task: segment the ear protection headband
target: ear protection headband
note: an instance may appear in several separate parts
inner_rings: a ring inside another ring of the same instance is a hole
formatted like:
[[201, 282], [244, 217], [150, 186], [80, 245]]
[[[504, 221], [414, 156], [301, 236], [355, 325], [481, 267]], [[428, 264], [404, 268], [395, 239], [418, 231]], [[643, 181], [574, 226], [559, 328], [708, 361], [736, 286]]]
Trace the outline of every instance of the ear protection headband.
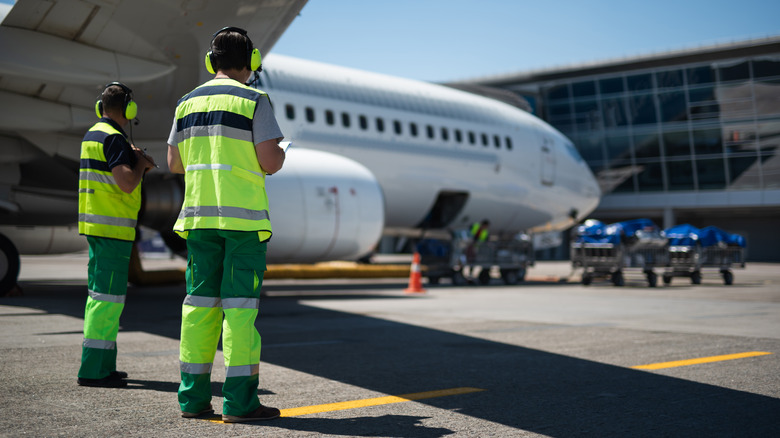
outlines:
[[138, 107], [136, 103], [132, 98], [132, 90], [125, 85], [119, 82], [111, 82], [105, 86], [95, 105], [96, 114], [100, 119], [103, 115], [103, 110], [102, 95], [105, 91], [107, 89], [112, 86], [119, 86], [123, 91], [125, 95], [123, 107], [123, 114], [126, 119], [131, 120], [137, 117]]
[[[221, 33], [235, 31], [246, 37], [246, 67], [251, 71], [262, 71], [261, 62], [261, 55], [258, 49], [252, 47], [252, 43], [247, 35], [247, 31], [243, 29], [235, 27], [225, 27], [216, 32], [213, 36], [210, 46], [212, 48], [215, 38]], [[210, 49], [205, 56], [205, 65], [210, 74], [216, 74], [216, 70], [213, 68], [214, 63], [213, 59], [214, 55]]]

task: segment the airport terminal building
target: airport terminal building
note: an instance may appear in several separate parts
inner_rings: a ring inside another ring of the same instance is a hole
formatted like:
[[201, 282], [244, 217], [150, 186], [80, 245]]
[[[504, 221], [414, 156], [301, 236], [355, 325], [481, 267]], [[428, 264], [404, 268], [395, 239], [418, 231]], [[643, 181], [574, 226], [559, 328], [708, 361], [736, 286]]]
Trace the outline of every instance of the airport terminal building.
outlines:
[[488, 95], [507, 90], [523, 97], [530, 103], [532, 111], [572, 139], [600, 182], [605, 195], [591, 217], [607, 222], [646, 217], [663, 227], [686, 223], [699, 227], [713, 225], [746, 237], [748, 261], [780, 261], [780, 36], [578, 65], [498, 76], [450, 85]]

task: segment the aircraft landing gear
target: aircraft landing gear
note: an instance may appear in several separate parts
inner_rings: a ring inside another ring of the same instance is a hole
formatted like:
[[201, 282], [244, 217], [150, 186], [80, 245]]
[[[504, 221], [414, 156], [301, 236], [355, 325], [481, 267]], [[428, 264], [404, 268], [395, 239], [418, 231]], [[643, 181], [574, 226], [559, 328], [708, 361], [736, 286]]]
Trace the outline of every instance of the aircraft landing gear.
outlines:
[[17, 282], [20, 266], [20, 260], [18, 251], [12, 242], [4, 235], [0, 234], [0, 296], [6, 296], [17, 288]]

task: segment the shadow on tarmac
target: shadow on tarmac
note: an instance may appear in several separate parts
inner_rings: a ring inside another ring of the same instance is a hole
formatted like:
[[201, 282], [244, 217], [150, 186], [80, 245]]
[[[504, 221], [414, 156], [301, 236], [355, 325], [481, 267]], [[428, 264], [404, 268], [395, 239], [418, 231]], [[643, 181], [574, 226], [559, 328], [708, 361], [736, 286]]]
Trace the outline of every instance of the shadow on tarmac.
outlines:
[[[262, 299], [258, 328], [264, 340], [262, 361], [389, 395], [469, 386], [487, 390], [482, 392], [417, 401], [428, 405], [511, 427], [555, 437], [582, 436], [780, 436], [780, 399], [557, 354], [412, 325], [304, 305], [294, 296], [272, 296]], [[344, 419], [289, 417], [274, 422], [274, 427], [327, 434], [436, 437], [454, 433], [449, 429], [423, 427], [419, 422], [426, 417], [387, 415]], [[130, 288], [121, 322], [123, 331], [141, 331], [178, 340], [183, 286]], [[23, 285], [26, 296], [2, 299], [2, 305], [37, 308], [50, 313], [82, 318], [86, 292], [84, 285], [28, 281]], [[150, 390], [175, 392], [179, 382], [130, 381], [131, 385]], [[359, 296], [370, 296], [371, 284], [361, 284]], [[214, 383], [215, 395], [219, 395], [221, 383]], [[307, 300], [319, 298], [307, 293]], [[336, 299], [331, 295], [322, 299]]]

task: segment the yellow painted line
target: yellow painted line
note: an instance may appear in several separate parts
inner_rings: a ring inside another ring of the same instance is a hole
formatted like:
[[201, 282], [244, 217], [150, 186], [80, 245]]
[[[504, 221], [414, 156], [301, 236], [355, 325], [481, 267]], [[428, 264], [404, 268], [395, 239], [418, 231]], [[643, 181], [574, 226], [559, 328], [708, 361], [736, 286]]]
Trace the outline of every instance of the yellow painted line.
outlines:
[[[281, 409], [281, 417], [292, 417], [327, 412], [382, 405], [447, 396], [458, 395], [484, 391], [484, 389], [469, 387], [456, 388], [423, 392], [413, 393], [394, 396], [389, 396], [367, 399], [325, 404], [304, 407], [285, 409]], [[217, 423], [222, 423], [221, 418], [215, 417], [207, 420]]]
[[381, 405], [433, 398], [471, 393], [476, 392], [484, 391], [484, 389], [469, 387], [462, 387], [449, 389], [406, 394], [395, 396], [389, 396], [367, 399], [317, 405], [305, 407], [286, 409], [281, 410], [281, 417], [289, 417], [342, 410]]
[[630, 367], [635, 369], [654, 370], [686, 366], [698, 364], [717, 362], [744, 358], [760, 356], [774, 354], [770, 352], [765, 352], [756, 351], [752, 352], [747, 352], [699, 358], [675, 361], [657, 363], [644, 365], [641, 365]]

